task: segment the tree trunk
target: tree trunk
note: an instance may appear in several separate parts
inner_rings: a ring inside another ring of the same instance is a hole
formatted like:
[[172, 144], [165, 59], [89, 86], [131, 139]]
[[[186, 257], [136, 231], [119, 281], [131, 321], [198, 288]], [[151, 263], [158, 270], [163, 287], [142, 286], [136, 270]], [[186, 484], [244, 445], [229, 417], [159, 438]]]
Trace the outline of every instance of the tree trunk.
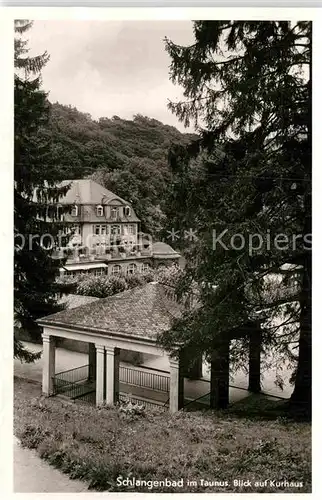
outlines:
[[225, 340], [213, 350], [211, 362], [210, 397], [210, 408], [219, 409], [227, 408], [229, 401], [229, 347], [230, 343], [229, 340]]
[[[295, 387], [290, 402], [303, 405], [308, 413], [311, 414], [312, 366], [312, 320], [311, 316], [312, 312], [312, 257], [311, 248], [307, 248], [304, 243], [305, 254], [303, 261], [303, 278], [300, 302], [301, 311], [300, 314], [300, 328], [299, 351], [297, 371], [295, 381]], [[310, 44], [310, 52], [309, 77], [308, 86], [309, 92], [308, 115], [308, 147], [304, 159], [304, 163], [306, 175], [307, 185], [306, 191], [304, 195], [304, 211], [305, 217], [303, 231], [303, 237], [305, 242], [305, 236], [312, 235], [312, 194], [311, 190], [312, 182], [312, 158], [311, 154], [312, 148], [312, 33], [311, 31]]]
[[[311, 416], [312, 388], [312, 284], [312, 257], [311, 248], [307, 249], [304, 244], [305, 251], [303, 262], [303, 278], [300, 302], [301, 311], [300, 314], [300, 333], [298, 363], [295, 381], [295, 385], [293, 393], [291, 397], [291, 403], [301, 405], [307, 414]], [[312, 34], [311, 32], [310, 43], [310, 53], [309, 76], [308, 86], [309, 92], [308, 125], [308, 147], [304, 162], [306, 173], [307, 186], [304, 198], [304, 204], [305, 218], [303, 230], [303, 236], [312, 235], [312, 195], [311, 191], [312, 181], [312, 159], [311, 155], [312, 147]]]
[[202, 378], [202, 369], [203, 361], [202, 356], [200, 356], [194, 360], [191, 366], [190, 368], [189, 366], [187, 373], [187, 377], [192, 380], [197, 380]]
[[311, 314], [312, 310], [311, 297], [311, 256], [309, 255], [306, 261], [304, 272], [301, 297], [300, 302], [301, 309], [300, 316], [300, 331], [299, 348], [298, 363], [295, 381], [295, 385], [293, 393], [291, 397], [291, 402], [303, 406], [310, 414], [311, 410], [312, 371], [312, 325]]
[[183, 376], [188, 378], [192, 380], [196, 380], [202, 378], [202, 366], [203, 362], [202, 355], [198, 355], [197, 357], [193, 357], [192, 353], [187, 349], [183, 349], [181, 354], [182, 364], [182, 370]]
[[260, 327], [250, 333], [249, 344], [249, 381], [248, 390], [251, 392], [258, 393], [261, 391], [260, 374], [261, 376], [260, 367], [261, 343], [261, 332]]

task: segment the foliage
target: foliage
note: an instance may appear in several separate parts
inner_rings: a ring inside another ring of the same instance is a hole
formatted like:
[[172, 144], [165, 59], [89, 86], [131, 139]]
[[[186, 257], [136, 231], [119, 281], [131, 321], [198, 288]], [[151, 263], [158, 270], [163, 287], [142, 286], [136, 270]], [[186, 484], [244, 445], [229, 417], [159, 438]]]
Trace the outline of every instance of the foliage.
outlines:
[[[49, 59], [47, 53], [33, 57], [28, 56], [27, 42], [20, 37], [32, 26], [28, 21], [15, 21], [15, 66], [14, 89], [14, 131], [15, 135], [14, 154], [14, 228], [15, 240], [14, 281], [14, 294], [15, 333], [21, 329], [33, 335], [35, 339], [39, 339], [40, 332], [35, 320], [58, 310], [57, 299], [59, 288], [55, 280], [61, 264], [51, 258], [50, 246], [42, 239], [42, 235], [49, 234], [56, 243], [60, 224], [54, 221], [54, 204], [60, 195], [64, 194], [69, 187], [62, 189], [55, 188], [56, 174], [55, 165], [52, 160], [50, 145], [41, 139], [40, 130], [47, 123], [49, 113], [47, 95], [41, 89], [40, 71]], [[14, 356], [29, 362], [36, 358], [24, 349], [15, 336], [14, 345]]]
[[[78, 478], [87, 483], [89, 488], [97, 491], [186, 492], [284, 492], [311, 492], [311, 426], [307, 423], [297, 423], [280, 419], [268, 420], [249, 420], [235, 417], [227, 411], [221, 413], [205, 412], [182, 412], [172, 415], [167, 412], [155, 413], [147, 410], [135, 419], [129, 418], [117, 408], [106, 408], [98, 409], [85, 405], [78, 405], [53, 398], [43, 399], [39, 397], [40, 387], [18, 379], [15, 385], [14, 431], [24, 447], [34, 447], [41, 457], [73, 478]], [[149, 488], [120, 487], [116, 484], [119, 476], [140, 478], [147, 481], [184, 478], [182, 488], [169, 487]], [[289, 487], [279, 488], [267, 486], [255, 487], [255, 481], [263, 481], [267, 478], [271, 479], [303, 482], [303, 488]], [[227, 487], [201, 485], [201, 479], [212, 481], [230, 481]], [[249, 479], [253, 484], [247, 489], [234, 485], [233, 480], [238, 478]], [[197, 480], [197, 486], [189, 486], [187, 480]], [[31, 395], [34, 399], [30, 405]]]
[[[287, 357], [298, 362], [293, 400], [310, 405], [311, 395], [311, 250], [307, 240], [311, 229], [311, 22], [253, 21], [199, 21], [194, 23], [195, 44], [185, 47], [166, 39], [166, 48], [171, 58], [170, 74], [173, 81], [183, 86], [185, 99], [168, 106], [185, 123], [201, 124], [199, 139], [187, 147], [174, 147], [169, 156], [172, 172], [172, 185], [167, 202], [168, 228], [193, 227], [199, 237], [185, 250], [188, 263], [180, 292], [187, 293], [193, 283], [198, 283], [201, 307], [187, 314], [184, 320], [176, 324], [171, 336], [165, 335], [164, 344], [169, 348], [178, 340], [210, 355], [214, 346], [232, 332], [259, 320], [263, 329], [263, 345], [276, 350], [281, 357]], [[250, 250], [250, 239], [255, 233], [263, 238], [263, 244], [256, 248], [258, 238]], [[243, 234], [246, 245], [240, 244], [240, 236], [234, 247], [231, 243], [235, 234]], [[218, 241], [214, 249], [214, 229], [218, 237], [224, 230], [223, 246]], [[284, 246], [274, 244], [274, 238], [284, 234]], [[267, 275], [274, 276], [276, 284], [268, 284]], [[292, 279], [297, 284], [290, 295], [289, 286]], [[279, 298], [274, 291], [278, 286], [281, 292]], [[245, 354], [245, 345], [240, 354]], [[271, 243], [267, 244], [269, 234]]]
[[183, 275], [183, 270], [176, 265], [173, 265], [169, 266], [164, 266], [156, 270], [155, 275], [155, 280], [162, 284], [171, 286], [175, 288], [177, 287]]
[[124, 291], [127, 287], [127, 283], [125, 279], [126, 278], [113, 276], [109, 277], [103, 276], [99, 276], [87, 275], [89, 276], [84, 276], [82, 280], [78, 283], [76, 292], [81, 295], [87, 295], [101, 298], [113, 295], [120, 292]]
[[89, 114], [80, 112], [75, 108], [55, 103], [51, 105], [50, 122], [43, 131], [44, 136], [52, 140], [54, 160], [59, 164], [60, 179], [76, 179], [90, 176], [96, 181], [133, 204], [138, 216], [142, 221], [142, 230], [154, 235], [161, 230], [164, 219], [164, 212], [163, 202], [169, 179], [169, 170], [167, 162], [167, 156], [170, 145], [174, 143], [183, 144], [189, 141], [193, 136], [189, 134], [181, 134], [176, 128], [163, 124], [157, 120], [139, 115], [134, 116], [133, 120], [126, 120], [116, 117], [93, 120]]
[[151, 270], [142, 274], [136, 273], [127, 275], [113, 276], [101, 275], [103, 276], [97, 276], [93, 274], [81, 274], [76, 277], [66, 276], [60, 277], [57, 281], [59, 282], [61, 289], [68, 293], [72, 293], [102, 298], [107, 297], [138, 286], [142, 286], [147, 283], [153, 281], [157, 281], [163, 284], [172, 286], [174, 289], [182, 275], [182, 271], [177, 266], [173, 266], [161, 268], [156, 270]]
[[120, 412], [123, 413], [128, 416], [134, 418], [136, 418], [140, 416], [145, 416], [145, 406], [144, 404], [134, 403], [129, 399], [123, 402], [120, 402], [119, 409]]
[[126, 275], [125, 280], [126, 278], [127, 287], [129, 288], [133, 288], [135, 287], [144, 285], [148, 280], [147, 281], [148, 276], [138, 273], [133, 273], [135, 274]]

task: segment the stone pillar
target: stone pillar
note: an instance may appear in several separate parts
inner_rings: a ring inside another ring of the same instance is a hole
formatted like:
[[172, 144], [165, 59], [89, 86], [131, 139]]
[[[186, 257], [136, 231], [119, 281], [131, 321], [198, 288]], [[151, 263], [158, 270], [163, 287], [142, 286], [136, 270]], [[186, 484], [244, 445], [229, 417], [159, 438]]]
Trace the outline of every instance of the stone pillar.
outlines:
[[43, 364], [42, 387], [42, 393], [47, 396], [53, 395], [54, 391], [54, 383], [53, 378], [55, 375], [55, 340], [52, 336], [42, 333], [43, 347]]
[[261, 391], [261, 384], [260, 380], [261, 370], [261, 363], [260, 359], [261, 355], [261, 343], [262, 337], [260, 328], [250, 333], [249, 342], [249, 381], [248, 390], [252, 392], [257, 393]]
[[213, 350], [211, 362], [210, 392], [210, 408], [218, 409], [222, 409], [227, 407], [229, 403], [229, 344], [230, 344], [229, 340], [225, 340]]
[[182, 363], [178, 360], [169, 357], [170, 365], [170, 384], [169, 405], [169, 409], [172, 414], [182, 408], [184, 403], [184, 379], [182, 375]]
[[106, 366], [106, 404], [115, 404], [118, 398], [119, 390], [119, 367], [120, 349], [113, 347], [109, 347], [105, 346]]
[[88, 377], [89, 381], [95, 381], [96, 379], [96, 351], [95, 344], [89, 342], [88, 347], [88, 352], [89, 368], [89, 372]]
[[99, 345], [95, 344], [96, 350], [96, 406], [101, 406], [104, 402], [104, 346]]

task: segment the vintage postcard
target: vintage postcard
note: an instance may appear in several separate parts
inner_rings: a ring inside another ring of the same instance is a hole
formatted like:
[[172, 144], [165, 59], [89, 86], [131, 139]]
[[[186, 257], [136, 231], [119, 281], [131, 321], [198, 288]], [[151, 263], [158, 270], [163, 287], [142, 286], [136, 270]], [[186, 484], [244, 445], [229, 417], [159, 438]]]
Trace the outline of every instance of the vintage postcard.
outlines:
[[312, 10], [190, 10], [82, 9], [12, 9], [4, 21], [11, 34], [12, 159], [14, 255], [13, 276], [13, 364], [13, 430], [13, 480], [15, 493], [261, 493], [311, 493], [312, 339], [312, 108], [315, 21]]

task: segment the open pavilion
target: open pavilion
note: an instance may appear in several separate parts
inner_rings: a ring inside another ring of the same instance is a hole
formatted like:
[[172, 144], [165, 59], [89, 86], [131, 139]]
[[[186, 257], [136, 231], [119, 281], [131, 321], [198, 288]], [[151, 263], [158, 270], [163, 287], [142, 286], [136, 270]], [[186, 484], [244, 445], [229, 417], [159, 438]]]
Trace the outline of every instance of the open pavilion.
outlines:
[[[121, 397], [123, 392], [132, 392], [139, 396], [148, 394], [149, 401], [154, 399], [153, 395], [163, 393], [161, 398], [172, 413], [184, 406], [184, 397], [185, 377], [187, 373], [186, 361], [179, 346], [175, 357], [170, 356], [157, 342], [158, 335], [170, 329], [175, 318], [180, 318], [183, 312], [183, 306], [174, 299], [172, 288], [156, 282], [152, 282], [140, 287], [125, 291], [109, 297], [67, 309], [41, 319], [37, 322], [43, 329], [43, 367], [42, 390], [44, 395], [50, 396], [64, 391], [67, 395], [73, 386], [74, 394], [82, 394], [86, 390], [94, 396], [97, 407], [103, 404], [115, 404]], [[212, 407], [225, 407], [229, 401], [229, 338], [222, 350], [214, 351], [209, 392]], [[68, 339], [89, 344], [88, 365], [59, 374], [55, 373], [55, 350], [58, 338]], [[166, 375], [150, 368], [147, 372], [143, 370], [120, 366], [120, 349], [168, 358], [170, 370]], [[259, 376], [259, 367], [260, 350], [257, 342], [255, 346], [250, 342], [250, 358], [249, 389], [255, 392], [260, 391]]]

